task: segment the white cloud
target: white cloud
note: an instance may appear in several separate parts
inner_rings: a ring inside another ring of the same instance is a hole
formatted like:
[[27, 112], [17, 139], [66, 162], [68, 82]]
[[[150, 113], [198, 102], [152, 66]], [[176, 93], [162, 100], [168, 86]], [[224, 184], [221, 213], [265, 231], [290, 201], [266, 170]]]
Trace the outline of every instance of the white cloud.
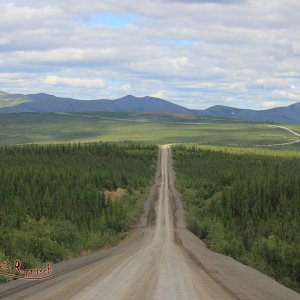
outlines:
[[261, 102], [260, 108], [263, 109], [269, 109], [277, 107], [286, 106], [293, 103], [294, 102], [290, 102], [276, 101], [277, 102], [273, 101], [267, 101], [262, 103]]
[[6, 45], [10, 44], [10, 40], [6, 38], [0, 37], [0, 47], [2, 45]]
[[92, 61], [110, 58], [117, 54], [117, 50], [111, 48], [99, 49], [86, 49], [66, 48], [61, 49], [57, 49], [48, 51], [26, 51], [14, 52], [12, 56], [19, 60], [23, 61], [38, 62], [53, 62], [51, 63], [60, 62], [68, 62], [70, 61], [76, 63], [76, 61]]
[[1, 13], [0, 24], [0, 28], [3, 30], [16, 31], [16, 30], [35, 29], [44, 25], [47, 26], [58, 26], [62, 24], [64, 18], [67, 18], [67, 16], [61, 8], [51, 6], [51, 2], [41, 7], [32, 7], [28, 6], [18, 5], [12, 2], [7, 3], [1, 3], [0, 6]]
[[[287, 103], [300, 101], [299, 81], [300, 75], [300, 26], [299, 19], [300, 3], [296, 0], [277, 1], [267, 2], [262, 0], [236, 1], [182, 1], [148, 0], [138, 1], [96, 0], [76, 1], [46, 0], [42, 2], [38, 0], [1, 0], [0, 7], [2, 13], [0, 21], [0, 89], [19, 92], [44, 91], [82, 98], [115, 98], [128, 93], [139, 95], [159, 95], [182, 105], [193, 107], [206, 107], [214, 104], [233, 103], [240, 107], [260, 108], [273, 103]], [[132, 14], [137, 16], [132, 24], [115, 28], [87, 22], [91, 17], [104, 12], [116, 13], [121, 16]], [[73, 94], [77, 86], [84, 87]]]
[[123, 84], [121, 88], [122, 90], [125, 94], [128, 94], [132, 92], [132, 88], [130, 84], [124, 84], [124, 86]]
[[283, 89], [295, 86], [292, 84], [299, 80], [295, 78], [271, 78], [273, 77], [269, 78], [256, 79], [255, 84], [259, 87], [261, 87], [269, 89], [274, 89], [283, 88]]
[[103, 80], [101, 79], [90, 79], [76, 78], [72, 78], [53, 76], [48, 76], [46, 77], [41, 79], [41, 82], [48, 85], [53, 85], [75, 87], [96, 88], [104, 88], [105, 84]]
[[267, 109], [273, 108], [277, 106], [278, 106], [278, 102], [268, 101], [264, 102], [260, 105], [264, 108]]
[[162, 90], [159, 91], [154, 93], [150, 95], [150, 96], [163, 99], [163, 98], [167, 98], [169, 97], [168, 93], [169, 95], [168, 91]]

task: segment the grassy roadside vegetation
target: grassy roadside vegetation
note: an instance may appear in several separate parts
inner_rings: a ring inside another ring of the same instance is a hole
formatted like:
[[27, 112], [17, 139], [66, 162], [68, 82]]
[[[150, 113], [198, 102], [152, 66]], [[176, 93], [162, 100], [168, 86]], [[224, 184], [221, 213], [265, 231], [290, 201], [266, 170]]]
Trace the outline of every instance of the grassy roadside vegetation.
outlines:
[[295, 131], [296, 132], [300, 133], [300, 125], [289, 125], [288, 127]]
[[269, 275], [285, 285], [299, 292], [300, 286], [300, 157], [284, 151], [278, 152], [262, 149], [247, 149], [194, 146], [174, 146], [174, 157], [177, 180], [177, 187], [182, 194], [185, 208], [187, 212], [187, 221], [189, 229], [206, 242], [210, 249], [228, 255]]
[[[22, 263], [23, 267], [37, 267], [44, 261], [57, 262], [77, 255], [84, 250], [91, 251], [115, 244], [126, 236], [126, 232], [135, 221], [143, 207], [144, 200], [152, 183], [156, 167], [157, 155], [157, 146], [146, 145], [134, 143], [94, 143], [96, 144], [4, 146], [0, 147], [0, 261], [12, 262], [18, 258]], [[114, 191], [119, 187], [127, 190], [126, 194], [119, 200], [105, 200], [104, 191]]]

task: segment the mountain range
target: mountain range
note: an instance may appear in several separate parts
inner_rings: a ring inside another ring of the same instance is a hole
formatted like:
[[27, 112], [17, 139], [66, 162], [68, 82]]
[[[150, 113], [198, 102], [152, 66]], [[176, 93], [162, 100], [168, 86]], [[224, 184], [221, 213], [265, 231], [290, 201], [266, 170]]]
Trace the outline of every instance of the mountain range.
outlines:
[[93, 112], [97, 111], [108, 112], [124, 112], [147, 113], [167, 113], [186, 114], [204, 116], [239, 119], [249, 121], [300, 124], [300, 102], [286, 107], [281, 107], [264, 110], [254, 110], [237, 108], [218, 105], [202, 110], [192, 110], [165, 100], [148, 96], [140, 98], [130, 95], [114, 100], [78, 100], [70, 98], [63, 98], [43, 93], [23, 95], [21, 94], [10, 94], [0, 91], [0, 114], [7, 113], [11, 113], [34, 112], [38, 113], [47, 112]]

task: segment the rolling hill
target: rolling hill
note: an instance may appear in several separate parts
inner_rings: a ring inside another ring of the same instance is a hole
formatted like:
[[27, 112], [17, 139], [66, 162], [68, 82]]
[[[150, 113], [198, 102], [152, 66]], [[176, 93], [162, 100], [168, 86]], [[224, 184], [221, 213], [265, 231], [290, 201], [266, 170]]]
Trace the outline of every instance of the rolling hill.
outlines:
[[300, 124], [300, 102], [286, 107], [281, 107], [265, 110], [258, 110], [242, 109], [218, 105], [204, 110], [192, 110], [165, 100], [148, 96], [140, 98], [130, 95], [114, 100], [78, 100], [70, 98], [63, 98], [43, 93], [23, 95], [19, 94], [10, 94], [0, 91], [0, 114], [7, 113], [38, 112], [36, 113], [47, 112], [124, 112], [147, 113], [171, 113], [197, 115], [215, 117], [239, 119], [249, 121]]
[[265, 110], [260, 110], [241, 109], [230, 107], [217, 105], [209, 108], [203, 111], [200, 111], [199, 114], [201, 115], [205, 114], [210, 116], [219, 117], [233, 118], [245, 120], [250, 121], [269, 122], [284, 123], [300, 123], [300, 102], [286, 107], [281, 107]]
[[12, 95], [2, 91], [0, 91], [0, 108], [13, 107], [18, 105], [22, 103], [29, 102], [30, 100], [29, 98], [24, 95], [18, 94], [16, 94]]
[[[32, 112], [89, 112], [93, 111], [112, 112], [128, 112], [151, 113], [192, 113], [189, 109], [183, 107], [162, 99], [151, 97], [144, 97], [140, 98], [129, 95], [115, 100], [78, 100], [70, 98], [62, 98], [47, 94], [40, 93], [42, 94], [31, 94], [23, 96], [24, 101], [15, 105], [7, 105], [7, 107], [0, 107], [0, 113], [9, 113]], [[12, 95], [6, 94], [6, 101], [8, 104], [10, 98], [12, 102], [18, 95]]]

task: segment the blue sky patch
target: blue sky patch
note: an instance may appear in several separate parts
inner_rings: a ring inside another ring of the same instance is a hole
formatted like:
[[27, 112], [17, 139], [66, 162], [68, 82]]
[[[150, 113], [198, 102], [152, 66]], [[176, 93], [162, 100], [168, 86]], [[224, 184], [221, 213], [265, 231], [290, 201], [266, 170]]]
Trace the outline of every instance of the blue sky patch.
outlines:
[[194, 40], [188, 39], [180, 39], [176, 40], [166, 40], [159, 42], [162, 44], [174, 44], [188, 46], [192, 45], [194, 42]]
[[89, 20], [90, 25], [91, 24], [100, 25], [103, 25], [111, 27], [121, 28], [133, 23], [137, 20], [138, 16], [133, 14], [127, 14], [107, 13], [103, 13], [95, 15]]

